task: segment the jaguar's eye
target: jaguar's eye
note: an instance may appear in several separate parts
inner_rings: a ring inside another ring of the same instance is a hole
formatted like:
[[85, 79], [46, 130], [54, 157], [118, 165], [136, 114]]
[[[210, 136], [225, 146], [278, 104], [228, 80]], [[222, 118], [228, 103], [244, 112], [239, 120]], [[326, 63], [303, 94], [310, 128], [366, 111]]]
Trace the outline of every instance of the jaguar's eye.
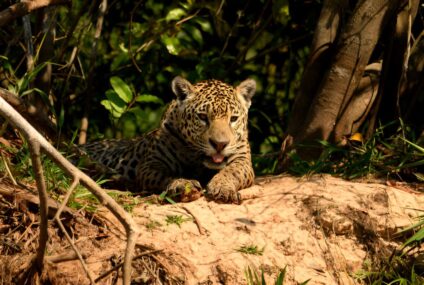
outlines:
[[208, 122], [208, 118], [207, 114], [203, 113], [198, 113], [197, 115], [200, 120], [206, 123]]
[[230, 121], [231, 122], [233, 123], [237, 121], [238, 117], [239, 116], [231, 116]]

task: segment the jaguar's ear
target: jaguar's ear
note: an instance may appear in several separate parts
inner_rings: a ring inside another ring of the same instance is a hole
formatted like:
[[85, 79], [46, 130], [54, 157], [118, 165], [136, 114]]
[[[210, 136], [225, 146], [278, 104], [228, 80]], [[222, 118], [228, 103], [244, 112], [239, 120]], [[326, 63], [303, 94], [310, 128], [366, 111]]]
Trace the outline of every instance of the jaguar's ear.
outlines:
[[252, 79], [246, 79], [237, 86], [236, 89], [237, 95], [243, 99], [246, 103], [247, 108], [249, 108], [251, 104], [251, 99], [255, 93], [256, 89], [256, 82]]
[[193, 93], [194, 93], [194, 89], [191, 83], [187, 80], [179, 76], [178, 76], [173, 79], [172, 84], [172, 89], [177, 98], [182, 101], [184, 100]]

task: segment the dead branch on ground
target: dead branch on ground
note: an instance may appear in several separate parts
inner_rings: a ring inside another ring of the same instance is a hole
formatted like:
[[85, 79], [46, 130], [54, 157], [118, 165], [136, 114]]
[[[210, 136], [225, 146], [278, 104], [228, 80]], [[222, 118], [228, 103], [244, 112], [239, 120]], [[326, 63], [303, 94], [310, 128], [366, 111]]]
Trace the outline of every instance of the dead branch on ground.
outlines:
[[[14, 109], [0, 96], [0, 115], [14, 125], [25, 137], [30, 145], [35, 173], [39, 173], [36, 177], [40, 200], [40, 215], [45, 215], [40, 222], [45, 221], [47, 224], [46, 214], [48, 210], [45, 188], [43, 180], [42, 169], [40, 159], [40, 152], [44, 153], [51, 159], [66, 173], [75, 181], [72, 185], [79, 183], [87, 188], [99, 201], [103, 205], [118, 219], [125, 229], [127, 237], [127, 243], [125, 253], [123, 269], [123, 284], [130, 284], [131, 274], [131, 264], [138, 233], [137, 226], [129, 213], [128, 213], [94, 181], [72, 164], [64, 157]], [[37, 260], [44, 262], [44, 254], [37, 254]], [[39, 243], [39, 252], [44, 249], [41, 242]], [[41, 233], [40, 235], [40, 241], [42, 240]]]

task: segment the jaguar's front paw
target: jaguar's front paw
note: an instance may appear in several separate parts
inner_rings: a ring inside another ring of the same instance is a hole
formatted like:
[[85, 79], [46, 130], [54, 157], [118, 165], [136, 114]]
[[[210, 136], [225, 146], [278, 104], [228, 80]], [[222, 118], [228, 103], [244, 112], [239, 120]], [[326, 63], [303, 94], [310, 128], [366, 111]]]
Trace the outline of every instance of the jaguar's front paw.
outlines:
[[213, 178], [208, 184], [206, 187], [206, 196], [213, 200], [220, 201], [227, 203], [231, 203], [240, 204], [241, 202], [241, 198], [237, 188], [232, 183], [226, 182], [221, 181], [218, 179]]
[[188, 202], [196, 200], [201, 197], [201, 193], [202, 187], [200, 183], [196, 180], [191, 180], [180, 178], [181, 179], [176, 179], [171, 182], [167, 187], [166, 189], [166, 193], [169, 197], [173, 198], [176, 197], [180, 198], [181, 203], [182, 202]]

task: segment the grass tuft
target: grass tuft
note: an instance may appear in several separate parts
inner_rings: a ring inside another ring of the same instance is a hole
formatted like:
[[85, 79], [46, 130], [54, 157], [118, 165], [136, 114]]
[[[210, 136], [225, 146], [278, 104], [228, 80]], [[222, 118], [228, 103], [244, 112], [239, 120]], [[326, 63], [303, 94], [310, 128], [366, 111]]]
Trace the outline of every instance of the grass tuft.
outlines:
[[252, 245], [244, 245], [237, 249], [236, 250], [236, 251], [247, 254], [254, 255], [263, 255], [264, 249], [266, 247], [262, 247], [261, 249], [256, 245], [250, 244]]

